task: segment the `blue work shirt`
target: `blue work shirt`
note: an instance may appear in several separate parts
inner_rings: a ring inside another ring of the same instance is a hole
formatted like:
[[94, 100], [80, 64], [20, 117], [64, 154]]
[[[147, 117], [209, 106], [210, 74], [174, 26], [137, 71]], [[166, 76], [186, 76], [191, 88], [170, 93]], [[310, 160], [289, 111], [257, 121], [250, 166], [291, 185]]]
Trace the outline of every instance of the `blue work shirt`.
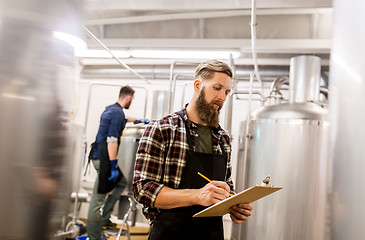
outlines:
[[[102, 114], [100, 119], [100, 123], [98, 133], [97, 132], [95, 143], [109, 142], [117, 142], [117, 140], [119, 145], [120, 138], [125, 127], [127, 120], [124, 115], [123, 108], [117, 103], [114, 104], [106, 107], [106, 108]], [[97, 145], [93, 155], [93, 159], [100, 157], [100, 151]]]

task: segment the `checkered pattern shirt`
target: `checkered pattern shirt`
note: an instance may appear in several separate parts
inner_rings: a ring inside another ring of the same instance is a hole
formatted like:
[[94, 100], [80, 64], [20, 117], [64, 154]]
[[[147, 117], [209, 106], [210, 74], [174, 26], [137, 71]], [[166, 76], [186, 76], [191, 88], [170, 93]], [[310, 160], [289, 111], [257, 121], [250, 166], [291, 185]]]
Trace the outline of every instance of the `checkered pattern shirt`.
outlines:
[[[133, 191], [135, 199], [143, 205], [143, 213], [151, 224], [158, 214], [159, 210], [153, 206], [160, 190], [165, 186], [175, 189], [179, 186], [185, 164], [185, 159], [189, 146], [187, 142], [185, 123], [180, 116], [178, 111], [159, 120], [151, 122], [146, 128], [143, 135], [140, 140], [139, 146], [137, 151], [133, 185]], [[231, 176], [231, 148], [229, 136], [220, 126], [212, 128], [212, 140], [213, 150], [215, 154], [223, 154], [219, 143], [221, 142], [227, 156], [226, 181], [233, 193], [234, 191]], [[184, 117], [192, 137], [192, 144], [195, 152], [199, 144], [199, 138], [197, 125], [187, 119], [186, 108], [184, 108]]]

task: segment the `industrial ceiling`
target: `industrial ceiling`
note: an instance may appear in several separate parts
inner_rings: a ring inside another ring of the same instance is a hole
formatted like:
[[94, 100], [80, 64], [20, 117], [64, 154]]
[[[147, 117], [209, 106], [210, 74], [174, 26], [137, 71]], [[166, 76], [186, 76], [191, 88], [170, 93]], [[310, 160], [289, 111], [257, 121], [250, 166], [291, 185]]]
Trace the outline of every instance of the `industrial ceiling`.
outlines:
[[[112, 50], [122, 50], [126, 51], [146, 49], [151, 50], [205, 50], [209, 51], [220, 50], [226, 50], [239, 52], [240, 56], [234, 59], [235, 64], [248, 66], [252, 65], [251, 30], [251, 0], [231, 0], [222, 1], [212, 0], [179, 0], [123, 0], [85, 0], [84, 25], [89, 30], [108, 47]], [[332, 0], [259, 0], [256, 4], [256, 32], [256, 48], [259, 66], [288, 66], [290, 57], [300, 54], [313, 54], [322, 57], [322, 65], [328, 66], [328, 62], [331, 44], [332, 26]], [[83, 63], [86, 67], [84, 72], [96, 70], [106, 72], [113, 69], [112, 65], [119, 65], [115, 60], [108, 58], [84, 58]], [[174, 60], [155, 57], [127, 57], [122, 61], [137, 68], [141, 65], [168, 65]], [[97, 42], [90, 38], [86, 38], [89, 49], [101, 49]], [[89, 76], [97, 72], [89, 72]]]

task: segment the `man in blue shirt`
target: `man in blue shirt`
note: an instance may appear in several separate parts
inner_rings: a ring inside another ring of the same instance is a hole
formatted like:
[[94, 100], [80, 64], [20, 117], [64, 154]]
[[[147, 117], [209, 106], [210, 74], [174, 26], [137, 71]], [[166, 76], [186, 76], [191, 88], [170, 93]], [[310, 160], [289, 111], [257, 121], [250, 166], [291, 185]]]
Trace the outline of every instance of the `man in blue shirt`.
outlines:
[[126, 119], [123, 109], [129, 109], [134, 97], [134, 91], [130, 86], [125, 86], [120, 89], [119, 97], [116, 103], [107, 107], [101, 115], [99, 129], [95, 141], [92, 145], [89, 157], [93, 162], [94, 166], [98, 173], [91, 198], [88, 214], [87, 227], [88, 236], [90, 240], [100, 240], [101, 236], [102, 226], [113, 226], [113, 224], [109, 219], [114, 206], [121, 194], [127, 183], [123, 175], [118, 166], [117, 154], [120, 142], [120, 138], [127, 122], [142, 123], [140, 122], [149, 123], [148, 119]]

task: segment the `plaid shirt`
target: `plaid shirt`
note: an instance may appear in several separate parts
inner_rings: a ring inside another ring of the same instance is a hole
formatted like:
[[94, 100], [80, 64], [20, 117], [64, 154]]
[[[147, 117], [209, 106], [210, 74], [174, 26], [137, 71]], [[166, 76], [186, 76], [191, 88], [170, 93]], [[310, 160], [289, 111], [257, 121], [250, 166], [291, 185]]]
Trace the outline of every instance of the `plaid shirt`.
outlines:
[[[189, 148], [187, 141], [185, 124], [178, 111], [159, 120], [151, 122], [146, 128], [143, 135], [140, 140], [139, 146], [137, 151], [133, 185], [133, 191], [135, 199], [143, 205], [143, 212], [147, 219], [152, 223], [160, 211], [153, 206], [159, 192], [164, 185], [177, 190], [180, 183], [185, 162], [186, 153]], [[212, 129], [212, 138], [213, 150], [215, 154], [222, 154], [221, 148], [219, 142], [223, 143], [224, 149], [227, 156], [226, 182], [234, 193], [233, 184], [231, 177], [231, 163], [230, 159], [231, 153], [231, 148], [229, 136], [220, 126]], [[198, 129], [196, 125], [187, 119], [186, 108], [184, 108], [184, 118], [190, 131], [192, 138], [192, 144], [195, 152], [199, 143]]]

